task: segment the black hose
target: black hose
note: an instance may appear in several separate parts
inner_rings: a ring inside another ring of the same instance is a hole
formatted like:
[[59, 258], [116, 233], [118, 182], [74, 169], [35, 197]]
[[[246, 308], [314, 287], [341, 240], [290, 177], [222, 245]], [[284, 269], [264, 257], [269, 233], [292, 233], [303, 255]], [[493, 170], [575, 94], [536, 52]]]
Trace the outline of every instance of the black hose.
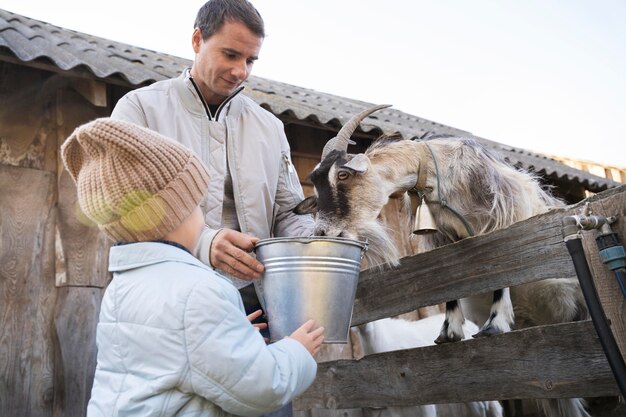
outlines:
[[614, 270], [615, 276], [621, 289], [623, 295], [626, 297], [626, 269], [624, 268], [621, 268]]
[[565, 241], [568, 250], [572, 259], [591, 318], [608, 361], [622, 395], [626, 398], [626, 365], [608, 324], [603, 310], [599, 301], [592, 277], [584, 252], [582, 243], [580, 238], [571, 238]]

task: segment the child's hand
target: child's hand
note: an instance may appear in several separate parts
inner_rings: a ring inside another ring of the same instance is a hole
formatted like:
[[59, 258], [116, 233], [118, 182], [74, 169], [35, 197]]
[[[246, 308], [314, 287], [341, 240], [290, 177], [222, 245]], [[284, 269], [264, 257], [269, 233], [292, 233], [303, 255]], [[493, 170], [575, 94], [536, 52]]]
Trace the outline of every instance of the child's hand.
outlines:
[[[262, 311], [263, 310], [259, 309], [252, 313], [247, 316], [247, 318], [251, 323], [253, 327], [255, 327], [260, 333], [260, 331], [268, 328], [268, 324], [266, 323], [252, 323], [253, 321], [262, 315]], [[270, 342], [268, 338], [264, 337], [264, 341], [267, 343]]]
[[314, 329], [315, 324], [313, 320], [309, 320], [292, 333], [289, 337], [298, 341], [308, 350], [311, 355], [315, 356], [319, 351], [324, 340], [323, 334], [324, 328], [322, 327], [318, 327]]

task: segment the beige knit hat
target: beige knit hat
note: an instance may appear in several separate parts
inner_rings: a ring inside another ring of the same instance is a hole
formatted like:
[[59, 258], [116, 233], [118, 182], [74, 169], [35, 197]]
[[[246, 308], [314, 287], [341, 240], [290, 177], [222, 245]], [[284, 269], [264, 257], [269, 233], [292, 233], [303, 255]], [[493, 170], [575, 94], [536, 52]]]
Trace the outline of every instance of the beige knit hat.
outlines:
[[78, 200], [83, 213], [93, 221], [114, 241], [132, 242], [159, 239], [179, 226], [193, 211], [208, 191], [209, 175], [205, 166], [191, 150], [155, 132], [131, 123], [107, 118], [101, 118], [78, 127], [62, 145], [61, 151], [64, 164], [77, 185]]

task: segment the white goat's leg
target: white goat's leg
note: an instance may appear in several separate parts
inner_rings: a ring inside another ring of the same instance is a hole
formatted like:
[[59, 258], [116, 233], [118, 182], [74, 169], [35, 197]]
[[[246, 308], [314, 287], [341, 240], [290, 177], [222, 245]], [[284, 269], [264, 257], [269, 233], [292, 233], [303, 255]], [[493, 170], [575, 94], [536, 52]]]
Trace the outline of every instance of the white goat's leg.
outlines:
[[589, 413], [585, 409], [584, 404], [585, 406], [584, 400], [577, 398], [568, 398], [564, 399], [551, 399], [537, 400], [546, 417], [591, 417]]
[[409, 407], [389, 407], [381, 413], [381, 417], [437, 417], [436, 405], [421, 405], [423, 406]]
[[437, 344], [461, 341], [464, 337], [463, 326], [465, 319], [460, 305], [457, 300], [446, 303], [445, 319], [440, 331], [439, 335], [435, 341]]
[[514, 313], [510, 295], [510, 291], [508, 287], [500, 290], [494, 291], [494, 297], [489, 317], [479, 332], [472, 337], [478, 337], [489, 336], [509, 332], [514, 322]]
[[437, 404], [437, 417], [503, 417], [503, 409], [498, 401], [479, 401], [475, 402], [460, 403], [446, 404]]

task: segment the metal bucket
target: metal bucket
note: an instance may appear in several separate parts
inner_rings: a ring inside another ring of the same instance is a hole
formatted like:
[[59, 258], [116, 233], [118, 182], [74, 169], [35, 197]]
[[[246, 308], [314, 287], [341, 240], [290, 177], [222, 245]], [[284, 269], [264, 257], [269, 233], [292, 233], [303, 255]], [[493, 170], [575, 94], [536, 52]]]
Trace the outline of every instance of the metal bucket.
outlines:
[[272, 238], [259, 241], [256, 245], [256, 258], [264, 264], [265, 270], [262, 278], [264, 305], [270, 328], [271, 341], [276, 341], [288, 336], [309, 319], [313, 319], [316, 324], [324, 327], [325, 343], [347, 343], [354, 301], [362, 257], [367, 247], [365, 242], [342, 238], [301, 237], [297, 238]]

